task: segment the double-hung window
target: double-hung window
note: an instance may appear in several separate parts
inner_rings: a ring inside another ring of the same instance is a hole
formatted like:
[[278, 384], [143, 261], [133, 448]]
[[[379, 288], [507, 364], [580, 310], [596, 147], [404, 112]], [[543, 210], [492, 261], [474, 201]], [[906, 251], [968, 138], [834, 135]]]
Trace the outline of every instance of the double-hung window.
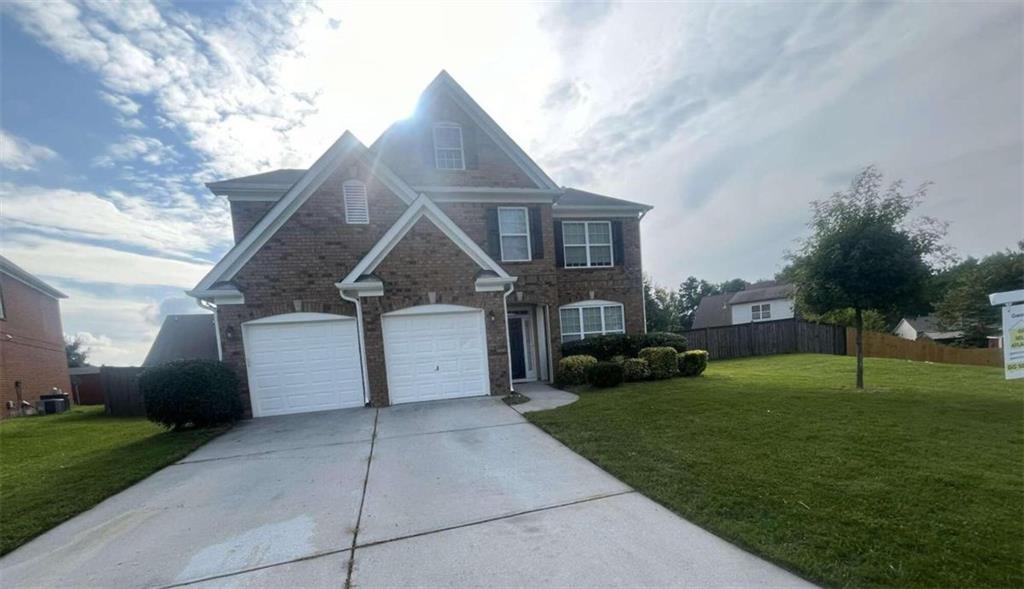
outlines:
[[613, 265], [612, 241], [611, 223], [607, 221], [562, 221], [562, 228], [564, 263], [566, 268], [579, 267], [605, 267]]
[[501, 250], [501, 261], [508, 262], [528, 261], [531, 259], [528, 209], [524, 207], [498, 207], [498, 215]]
[[433, 134], [435, 161], [436, 168], [440, 170], [465, 170], [462, 129], [458, 124], [441, 122], [434, 125]]
[[573, 341], [604, 334], [624, 333], [623, 304], [605, 301], [589, 301], [566, 306], [560, 309], [560, 316], [561, 338], [562, 342]]
[[753, 321], [758, 321], [771, 319], [771, 306], [769, 302], [764, 304], [754, 304], [751, 308], [751, 317]]

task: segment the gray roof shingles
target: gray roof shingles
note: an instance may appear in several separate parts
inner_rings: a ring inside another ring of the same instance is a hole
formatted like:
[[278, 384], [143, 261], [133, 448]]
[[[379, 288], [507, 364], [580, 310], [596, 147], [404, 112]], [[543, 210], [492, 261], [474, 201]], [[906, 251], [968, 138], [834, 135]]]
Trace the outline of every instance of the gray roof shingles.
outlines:
[[725, 293], [716, 295], [709, 295], [702, 298], [694, 314], [692, 329], [699, 329], [729, 325], [731, 324], [731, 312], [729, 306], [729, 300], [733, 293]]
[[179, 314], [166, 316], [154, 342], [142, 365], [146, 367], [156, 366], [170, 361], [192, 359], [219, 360], [213, 314]]

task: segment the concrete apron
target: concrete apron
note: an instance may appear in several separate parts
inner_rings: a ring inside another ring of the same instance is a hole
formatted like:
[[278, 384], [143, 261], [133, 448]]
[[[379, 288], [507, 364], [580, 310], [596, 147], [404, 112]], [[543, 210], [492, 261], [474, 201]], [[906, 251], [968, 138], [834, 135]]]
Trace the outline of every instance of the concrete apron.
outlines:
[[494, 397], [399, 406], [380, 410], [358, 409], [248, 421], [184, 459], [0, 559], [0, 582], [3, 586], [196, 587], [301, 586], [305, 587], [498, 586], [806, 586], [804, 581], [717, 538], [650, 501], [540, 431]]

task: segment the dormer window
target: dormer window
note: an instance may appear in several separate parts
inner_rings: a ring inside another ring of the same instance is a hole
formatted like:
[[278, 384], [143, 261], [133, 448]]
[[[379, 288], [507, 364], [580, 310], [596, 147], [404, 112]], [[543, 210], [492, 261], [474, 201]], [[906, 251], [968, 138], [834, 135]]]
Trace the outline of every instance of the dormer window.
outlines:
[[458, 124], [445, 122], [434, 124], [433, 131], [434, 150], [436, 168], [440, 170], [465, 170], [462, 129]]
[[367, 191], [365, 183], [358, 180], [348, 180], [343, 183], [343, 196], [346, 224], [369, 224]]

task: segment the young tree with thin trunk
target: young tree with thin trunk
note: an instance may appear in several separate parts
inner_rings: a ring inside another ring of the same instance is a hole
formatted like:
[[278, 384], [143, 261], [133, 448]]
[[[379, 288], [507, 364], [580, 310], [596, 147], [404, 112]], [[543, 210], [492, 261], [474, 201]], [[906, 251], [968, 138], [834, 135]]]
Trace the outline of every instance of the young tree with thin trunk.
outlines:
[[863, 341], [864, 315], [866, 311], [899, 312], [921, 306], [925, 299], [927, 282], [933, 265], [942, 264], [950, 259], [950, 251], [942, 242], [947, 225], [927, 217], [910, 220], [910, 214], [926, 195], [928, 184], [924, 184], [913, 192], [905, 193], [900, 180], [883, 189], [883, 175], [872, 165], [856, 175], [848, 190], [812, 203], [811, 235], [803, 243], [798, 253], [792, 256], [800, 309], [819, 314], [853, 308], [857, 358], [856, 387], [863, 389]]

